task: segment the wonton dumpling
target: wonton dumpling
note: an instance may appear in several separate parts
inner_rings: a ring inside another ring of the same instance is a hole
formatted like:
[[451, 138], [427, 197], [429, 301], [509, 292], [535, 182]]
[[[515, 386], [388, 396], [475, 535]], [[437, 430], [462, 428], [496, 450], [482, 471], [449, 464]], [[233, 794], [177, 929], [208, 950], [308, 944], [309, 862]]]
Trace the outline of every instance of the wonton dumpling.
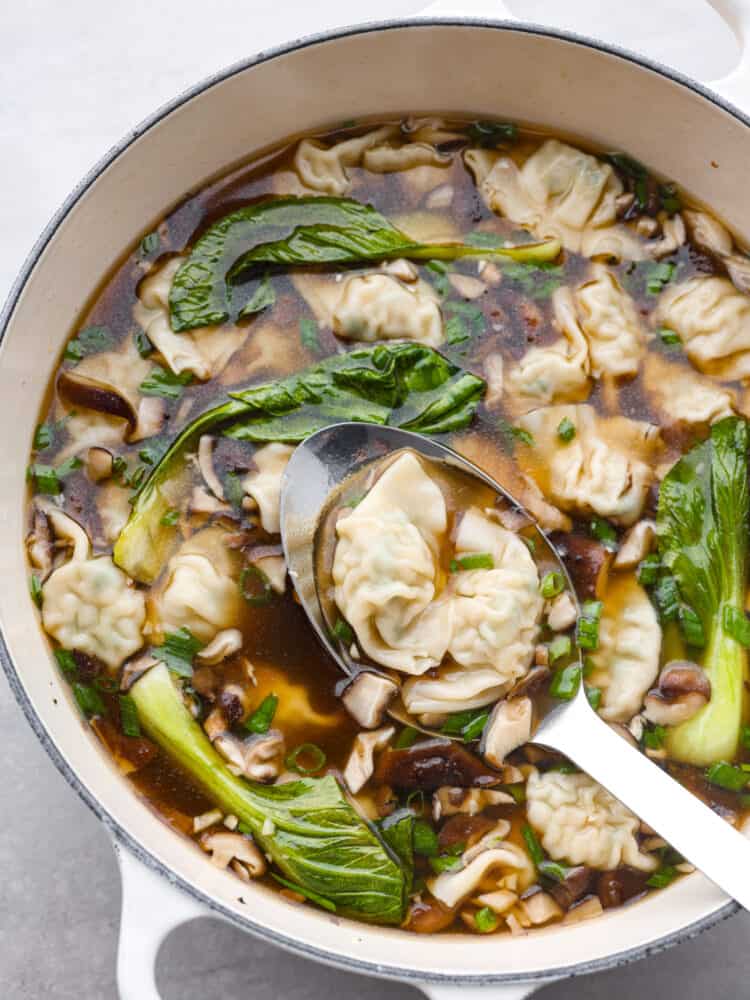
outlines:
[[332, 317], [333, 330], [340, 337], [360, 341], [399, 339], [411, 340], [432, 347], [438, 347], [443, 341], [442, 317], [433, 293], [428, 292], [423, 283], [413, 289], [394, 277], [382, 274], [355, 275], [345, 281]]
[[244, 493], [252, 496], [259, 507], [262, 527], [268, 534], [280, 534], [280, 512], [281, 482], [285, 468], [294, 450], [292, 446], [274, 442], [261, 447], [254, 455], [253, 461], [256, 468], [248, 473], [242, 483]]
[[386, 173], [404, 171], [426, 166], [437, 167], [447, 167], [451, 162], [452, 158], [450, 154], [441, 153], [432, 145], [426, 142], [415, 142], [397, 146], [393, 146], [384, 144], [369, 148], [362, 157], [362, 165], [366, 170], [376, 173]]
[[528, 229], [539, 239], [557, 236], [567, 249], [589, 256], [605, 254], [627, 259], [640, 259], [647, 256], [644, 246], [625, 226], [616, 224], [616, 199], [624, 189], [612, 167], [597, 158], [556, 140], [548, 140], [531, 155], [520, 169], [511, 158], [484, 150], [470, 149], [463, 155], [485, 201], [491, 210]]
[[505, 694], [509, 685], [501, 679], [497, 672], [491, 668], [468, 669], [454, 666], [439, 667], [437, 677], [412, 677], [404, 683], [401, 690], [402, 699], [408, 712], [413, 715], [429, 713], [441, 714], [467, 710], [492, 704]]
[[[520, 457], [521, 467], [533, 477], [546, 497], [561, 508], [583, 514], [595, 513], [624, 525], [632, 524], [641, 514], [653, 476], [652, 467], [643, 459], [650, 457], [660, 440], [657, 429], [652, 425], [620, 416], [607, 419], [599, 417], [589, 404], [574, 406], [556, 406], [539, 409], [520, 418], [519, 425], [533, 436], [534, 445], [524, 449]], [[557, 427], [565, 417], [576, 427], [575, 437], [567, 443], [560, 440]]]
[[629, 295], [623, 290], [610, 270], [600, 263], [593, 266], [593, 277], [579, 286], [575, 293], [575, 300], [581, 327], [587, 341], [592, 374], [597, 378], [604, 374], [615, 376], [627, 376], [637, 374], [639, 363], [645, 349], [644, 336], [634, 304]]
[[439, 602], [433, 603], [437, 570], [436, 558], [440, 539], [447, 531], [447, 511], [442, 493], [413, 454], [405, 453], [386, 469], [369, 492], [351, 513], [336, 522], [337, 540], [332, 570], [336, 604], [355, 632], [364, 651], [379, 664], [411, 674], [421, 674], [440, 663], [450, 640], [451, 612]]
[[729, 279], [721, 277], [706, 277], [700, 276], [676, 285], [669, 285], [661, 295], [654, 316], [655, 322], [676, 332], [679, 336], [689, 359], [700, 371], [725, 379], [740, 379], [750, 377], [750, 297], [738, 291]]
[[54, 571], [43, 585], [42, 619], [45, 630], [58, 641], [64, 649], [75, 650], [100, 659], [111, 669], [116, 669], [143, 645], [142, 629], [145, 619], [145, 602], [143, 592], [135, 588], [124, 572], [116, 567], [109, 556], [82, 559], [75, 557]]
[[241, 613], [243, 603], [238, 583], [235, 561], [223, 542], [224, 532], [219, 527], [210, 527], [198, 532], [182, 544], [168, 564], [164, 581], [150, 596], [152, 615], [159, 630], [165, 633], [184, 627], [203, 643], [208, 643], [223, 629], [235, 627]]
[[450, 591], [453, 596], [453, 630], [448, 652], [458, 664], [473, 669], [492, 668], [503, 682], [508, 684], [526, 673], [531, 662], [544, 602], [540, 595], [538, 570], [528, 548], [518, 536], [492, 521], [474, 507], [465, 512], [458, 529], [455, 546], [456, 558], [478, 553], [490, 553], [495, 568], [460, 571], [452, 575]]
[[587, 774], [550, 771], [542, 774], [534, 770], [528, 776], [526, 787], [527, 815], [530, 824], [540, 836], [543, 848], [552, 859], [608, 871], [624, 864], [645, 871], [652, 871], [659, 865], [656, 856], [641, 853], [636, 837], [640, 824], [639, 819]]
[[656, 353], [650, 352], [645, 360], [644, 371], [644, 385], [651, 397], [653, 405], [665, 423], [700, 424], [711, 424], [734, 413], [734, 393], [702, 376], [684, 365], [667, 361]]
[[597, 672], [592, 682], [603, 690], [600, 714], [609, 721], [626, 722], [640, 711], [644, 695], [652, 686], [658, 674], [661, 645], [661, 630], [655, 610], [647, 594], [631, 574], [611, 578], [606, 593], [599, 631], [599, 648], [591, 655]]
[[566, 402], [580, 402], [587, 398], [590, 390], [588, 346], [576, 318], [571, 291], [567, 288], [559, 288], [553, 295], [552, 302], [556, 324], [564, 335], [561, 339], [549, 346], [531, 348], [509, 374], [506, 387], [511, 399], [511, 406], [515, 412], [523, 413], [546, 404]]
[[397, 126], [385, 126], [364, 135], [341, 141], [330, 147], [326, 147], [317, 140], [304, 139], [298, 144], [294, 159], [294, 166], [301, 180], [308, 188], [328, 195], [341, 197], [347, 193], [351, 181], [346, 168], [359, 165], [365, 153], [371, 148], [387, 141], [398, 131]]
[[189, 372], [199, 379], [204, 380], [214, 377], [222, 371], [235, 351], [241, 347], [248, 335], [248, 328], [231, 325], [219, 325], [200, 328], [188, 332], [176, 333], [172, 330], [169, 315], [169, 293], [175, 275], [184, 260], [178, 256], [171, 259], [147, 276], [138, 289], [138, 299], [133, 310], [133, 317], [163, 357], [171, 371], [177, 374]]

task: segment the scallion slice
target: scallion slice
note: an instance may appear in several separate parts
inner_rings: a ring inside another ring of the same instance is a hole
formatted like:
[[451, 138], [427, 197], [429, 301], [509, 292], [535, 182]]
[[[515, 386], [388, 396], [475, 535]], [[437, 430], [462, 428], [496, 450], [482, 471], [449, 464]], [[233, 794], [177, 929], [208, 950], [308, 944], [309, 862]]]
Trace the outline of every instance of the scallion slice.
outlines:
[[476, 553], [451, 560], [450, 567], [451, 572], [456, 572], [462, 570], [494, 569], [494, 561], [491, 553]]
[[581, 678], [581, 668], [579, 664], [575, 662], [563, 668], [556, 670], [553, 674], [549, 689], [550, 695], [556, 699], [566, 701], [571, 700], [577, 693]]
[[436, 857], [438, 854], [438, 839], [436, 834], [431, 825], [425, 821], [420, 819], [415, 819], [413, 827], [413, 842], [414, 852], [419, 855], [425, 857]]
[[257, 734], [263, 734], [267, 733], [273, 721], [278, 705], [278, 696], [272, 693], [265, 697], [259, 706], [249, 717], [244, 724], [245, 727], [249, 732]]
[[252, 606], [261, 606], [270, 602], [273, 597], [273, 589], [267, 575], [255, 565], [249, 565], [244, 568], [240, 577], [240, 588], [243, 598]]
[[486, 906], [476, 912], [474, 919], [477, 929], [481, 933], [490, 933], [496, 930], [499, 922], [496, 914], [490, 907]]
[[599, 636], [599, 625], [602, 609], [602, 601], [589, 600], [584, 602], [576, 627], [576, 641], [580, 649], [594, 650], [598, 648]]
[[[314, 743], [303, 743], [292, 750], [286, 757], [286, 766], [291, 770], [303, 775], [309, 775], [317, 772], [327, 763], [327, 757], [324, 751]], [[309, 764], [306, 764], [304, 758], [310, 758]]]
[[550, 599], [560, 594], [565, 588], [565, 578], [561, 573], [554, 571], [545, 574], [541, 582], [540, 591], [542, 596], [546, 599]]
[[141, 731], [137, 708], [135, 702], [131, 696], [127, 694], [121, 694], [118, 699], [119, 703], [121, 729], [124, 735], [131, 737], [141, 737]]

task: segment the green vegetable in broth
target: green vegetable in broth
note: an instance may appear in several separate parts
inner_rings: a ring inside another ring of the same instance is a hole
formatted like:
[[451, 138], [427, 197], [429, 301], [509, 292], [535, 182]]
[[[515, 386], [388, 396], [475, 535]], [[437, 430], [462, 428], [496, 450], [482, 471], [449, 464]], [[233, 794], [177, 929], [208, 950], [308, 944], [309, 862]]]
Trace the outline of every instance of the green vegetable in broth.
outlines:
[[136, 707], [141, 728], [196, 781], [223, 812], [234, 815], [248, 828], [262, 851], [270, 857], [281, 873], [313, 899], [317, 896], [330, 902], [338, 911], [373, 923], [397, 925], [402, 922], [408, 889], [403, 866], [375, 830], [356, 815], [333, 776], [301, 779], [278, 785], [263, 785], [233, 776], [199, 725], [190, 715], [165, 665], [152, 668], [132, 686], [130, 694]]
[[657, 528], [661, 561], [671, 574], [683, 603], [693, 612], [705, 641], [703, 665], [712, 685], [710, 702], [691, 719], [667, 731], [666, 744], [670, 756], [700, 766], [734, 758], [739, 744], [747, 666], [747, 650], [725, 623], [735, 615], [744, 615], [744, 606], [748, 549], [748, 518], [750, 514], [750, 495], [748, 489], [748, 449], [750, 437], [746, 420], [730, 417], [713, 425], [710, 438], [692, 449], [672, 468], [661, 485], [658, 505]]
[[523, 262], [551, 261], [561, 252], [558, 240], [483, 250], [464, 244], [426, 244], [413, 240], [372, 207], [353, 200], [319, 196], [297, 197], [289, 196], [269, 199], [236, 210], [213, 224], [200, 238], [174, 278], [169, 297], [171, 326], [177, 332], [225, 322], [231, 316], [243, 315], [247, 311], [237, 305], [237, 281], [256, 266], [295, 267], [368, 262], [401, 257], [423, 260], [454, 260], [465, 256], [504, 257]]
[[388, 424], [428, 434], [448, 433], [464, 428], [470, 423], [486, 386], [483, 380], [457, 367], [431, 348], [411, 343], [397, 343], [331, 356], [315, 366], [281, 380], [252, 387], [233, 394], [231, 400], [201, 415], [177, 437], [137, 494], [129, 520], [117, 540], [113, 553], [115, 562], [136, 580], [149, 583], [158, 575], [177, 531], [174, 526], [164, 523], [164, 515], [174, 507], [190, 473], [186, 466], [186, 455], [195, 448], [201, 435], [207, 431], [250, 442], [284, 441], [296, 443], [325, 426], [346, 419], [382, 425]]

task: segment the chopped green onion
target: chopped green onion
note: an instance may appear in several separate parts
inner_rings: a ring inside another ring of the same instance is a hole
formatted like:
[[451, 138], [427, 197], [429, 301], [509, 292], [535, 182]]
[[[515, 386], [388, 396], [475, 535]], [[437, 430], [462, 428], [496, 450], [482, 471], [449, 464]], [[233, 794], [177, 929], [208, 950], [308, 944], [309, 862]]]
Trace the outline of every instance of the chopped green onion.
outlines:
[[553, 598], [561, 593], [565, 588], [565, 579], [561, 573], [554, 571], [545, 574], [541, 582], [540, 591], [542, 596], [547, 599]]
[[334, 637], [346, 645], [349, 645], [354, 642], [355, 636], [351, 627], [343, 618], [338, 617], [333, 627], [332, 632]]
[[[701, 620], [694, 610], [687, 605], [681, 603], [678, 614], [680, 629], [685, 640], [689, 645], [701, 648], [705, 646], [706, 642], [705, 634]], [[726, 611], [736, 609], [725, 606], [725, 612], [724, 619], [726, 622]], [[748, 637], [750, 640], [750, 623], [748, 623]]]
[[126, 694], [121, 694], [118, 699], [119, 703], [121, 728], [124, 735], [131, 737], [141, 737], [141, 731], [136, 703], [130, 695]]
[[750, 622], [744, 612], [731, 605], [725, 605], [723, 611], [723, 617], [722, 621], [723, 631], [742, 645], [746, 647], [750, 647]]
[[317, 324], [314, 320], [307, 317], [302, 317], [299, 322], [300, 339], [303, 346], [309, 351], [314, 354], [320, 352], [320, 344]]
[[676, 332], [666, 327], [663, 327], [658, 329], [658, 334], [662, 343], [667, 346], [674, 346], [681, 345], [681, 339]]
[[164, 662], [170, 671], [182, 677], [191, 677], [193, 670], [193, 660], [197, 652], [203, 648], [204, 644], [199, 640], [184, 626], [176, 631], [165, 635], [163, 645], [151, 646], [151, 653], [155, 658]]
[[483, 732], [489, 718], [489, 711], [484, 711], [468, 724], [462, 731], [462, 735], [465, 742], [471, 742], [480, 738]]
[[645, 884], [651, 888], [663, 889], [676, 879], [679, 873], [674, 866], [668, 865], [659, 869], [650, 876]]
[[486, 906], [476, 912], [474, 918], [477, 929], [480, 933], [492, 933], [497, 927], [499, 922], [496, 914], [490, 907]]
[[521, 832], [532, 861], [537, 868], [545, 862], [545, 855], [543, 849], [535, 832], [529, 824], [524, 824]]
[[158, 231], [153, 231], [142, 238], [139, 249], [141, 256], [148, 256], [160, 248], [160, 237]]
[[244, 497], [244, 491], [242, 487], [242, 482], [240, 474], [234, 471], [227, 473], [224, 482], [224, 487], [226, 498], [231, 505], [236, 508], [241, 508]]
[[245, 728], [251, 733], [260, 734], [265, 734], [269, 729], [273, 721], [277, 708], [279, 699], [275, 694], [271, 693], [265, 697], [259, 706], [244, 723]]
[[725, 761], [714, 762], [706, 771], [705, 776], [708, 782], [730, 791], [739, 791], [743, 789], [750, 780], [750, 776], [740, 767], [736, 767]]
[[544, 859], [537, 866], [539, 874], [556, 882], [563, 882], [567, 876], [569, 869], [565, 866], [552, 860]]
[[522, 782], [503, 785], [503, 790], [512, 797], [517, 804], [522, 804], [526, 801], [525, 784]]
[[534, 538], [528, 537], [521, 535], [521, 539], [526, 545], [532, 555], [536, 553], [536, 542]]
[[446, 872], [455, 872], [461, 870], [464, 866], [462, 859], [458, 856], [447, 854], [429, 858], [430, 865], [436, 874], [440, 874]]
[[180, 398], [186, 385], [192, 381], [193, 377], [192, 372], [185, 372], [178, 375], [160, 366], [154, 366], [140, 385], [139, 390], [143, 395], [154, 396], [175, 400]]
[[474, 121], [466, 129], [468, 137], [476, 144], [485, 148], [495, 148], [499, 142], [514, 142], [518, 135], [518, 128], [516, 124], [508, 122]]
[[[245, 600], [252, 606], [261, 606], [270, 602], [274, 595], [273, 589], [269, 579], [265, 573], [256, 566], [250, 565], [244, 568], [240, 576], [240, 590]], [[259, 589], [250, 590], [251, 585]]]
[[456, 572], [463, 570], [494, 569], [494, 561], [492, 555], [488, 553], [476, 553], [451, 560], [450, 567], [451, 572]]
[[660, 294], [666, 284], [670, 282], [674, 275], [676, 268], [675, 264], [666, 262], [652, 264], [648, 269], [647, 274], [646, 290], [651, 294], [656, 295]]
[[645, 587], [654, 585], [657, 581], [660, 567], [660, 557], [654, 553], [645, 557], [639, 564], [637, 570], [637, 579], [640, 584]]
[[641, 740], [644, 747], [648, 749], [655, 750], [661, 749], [666, 738], [666, 730], [664, 726], [660, 725], [654, 725], [643, 729]]
[[434, 857], [438, 855], [438, 838], [431, 825], [420, 819], [415, 819], [413, 829], [413, 845], [415, 853], [421, 856], [428, 857]]
[[564, 417], [558, 425], [557, 430], [558, 436], [563, 442], [568, 443], [576, 436], [576, 428], [573, 422], [568, 417]]
[[168, 526], [173, 526], [178, 522], [180, 515], [179, 509], [171, 508], [161, 517], [160, 521], [161, 525]]
[[572, 663], [567, 666], [554, 672], [550, 685], [549, 690], [550, 695], [556, 699], [566, 701], [571, 700], [577, 693], [581, 678], [581, 669], [579, 663]]
[[40, 493], [47, 495], [58, 495], [63, 491], [62, 480], [82, 466], [82, 461], [76, 457], [71, 457], [57, 467], [36, 463], [29, 465], [27, 472], [27, 478], [34, 483], [35, 489]]
[[576, 641], [580, 649], [594, 650], [598, 648], [599, 636], [599, 622], [602, 610], [602, 601], [589, 600], [584, 602], [576, 627]]
[[457, 736], [461, 735], [466, 743], [480, 737], [489, 717], [489, 711], [484, 708], [466, 710], [450, 715], [441, 728], [441, 732], [447, 735]]
[[58, 648], [53, 651], [61, 671], [69, 677], [73, 677], [77, 675], [78, 668], [72, 651], [62, 648]]
[[419, 736], [419, 732], [416, 728], [409, 726], [405, 726], [401, 731], [394, 744], [396, 749], [405, 749], [411, 747]]
[[43, 597], [42, 586], [36, 574], [32, 573], [30, 576], [30, 581], [29, 585], [30, 589], [30, 594], [34, 602], [38, 608], [42, 606]]
[[558, 635], [548, 644], [548, 654], [550, 662], [553, 663], [565, 656], [569, 655], [572, 649], [572, 641], [569, 635]]
[[611, 551], [615, 551], [618, 547], [617, 531], [609, 521], [601, 518], [594, 518], [590, 523], [590, 533], [596, 539], [606, 548]]
[[330, 912], [336, 913], [337, 909], [336, 904], [330, 900], [310, 890], [306, 889], [294, 882], [290, 881], [275, 873], [271, 873], [275, 880], [286, 888], [298, 894], [322, 907]]
[[137, 329], [133, 335], [134, 343], [137, 351], [142, 358], [147, 358], [155, 349], [153, 344], [142, 329]]
[[[286, 766], [291, 770], [304, 775], [309, 775], [317, 772], [327, 763], [327, 757], [324, 751], [314, 743], [303, 743], [290, 752], [286, 758]], [[299, 757], [307, 757], [311, 758], [309, 765], [305, 765], [304, 761], [300, 762]]]
[[93, 716], [105, 714], [105, 707], [100, 695], [94, 688], [86, 684], [75, 682], [73, 685], [73, 694], [83, 714], [90, 718]]
[[596, 711], [597, 711], [600, 705], [602, 697], [602, 690], [596, 687], [587, 687], [586, 691], [587, 699], [591, 707]]
[[42, 451], [49, 447], [53, 442], [55, 434], [55, 425], [52, 423], [41, 423], [36, 428], [33, 440], [33, 449], [36, 451]]

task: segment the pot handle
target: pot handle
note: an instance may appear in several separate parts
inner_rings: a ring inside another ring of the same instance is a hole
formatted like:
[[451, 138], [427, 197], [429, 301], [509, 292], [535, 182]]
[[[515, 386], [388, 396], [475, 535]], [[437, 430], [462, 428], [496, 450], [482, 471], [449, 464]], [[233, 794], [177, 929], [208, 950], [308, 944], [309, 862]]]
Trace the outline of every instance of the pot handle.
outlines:
[[739, 44], [740, 50], [739, 60], [735, 68], [726, 76], [719, 80], [710, 82], [708, 86], [722, 97], [746, 113], [750, 113], [750, 0], [707, 0], [710, 4], [728, 25], [733, 32]]
[[122, 885], [122, 901], [117, 960], [117, 981], [120, 1000], [161, 1000], [155, 981], [155, 965], [160, 946], [172, 930], [193, 919], [209, 915], [207, 908], [196, 902], [151, 870], [117, 842], [112, 841], [119, 865]]
[[489, 18], [510, 21], [519, 20], [502, 0], [460, 0], [435, 0], [430, 4], [418, 12], [417, 17], [444, 17], [455, 16], [467, 18], [473, 17], [480, 18]]
[[541, 981], [482, 987], [471, 987], [425, 984], [419, 984], [420, 990], [425, 993], [429, 1000], [523, 1000], [543, 987], [555, 982], [554, 978]]

